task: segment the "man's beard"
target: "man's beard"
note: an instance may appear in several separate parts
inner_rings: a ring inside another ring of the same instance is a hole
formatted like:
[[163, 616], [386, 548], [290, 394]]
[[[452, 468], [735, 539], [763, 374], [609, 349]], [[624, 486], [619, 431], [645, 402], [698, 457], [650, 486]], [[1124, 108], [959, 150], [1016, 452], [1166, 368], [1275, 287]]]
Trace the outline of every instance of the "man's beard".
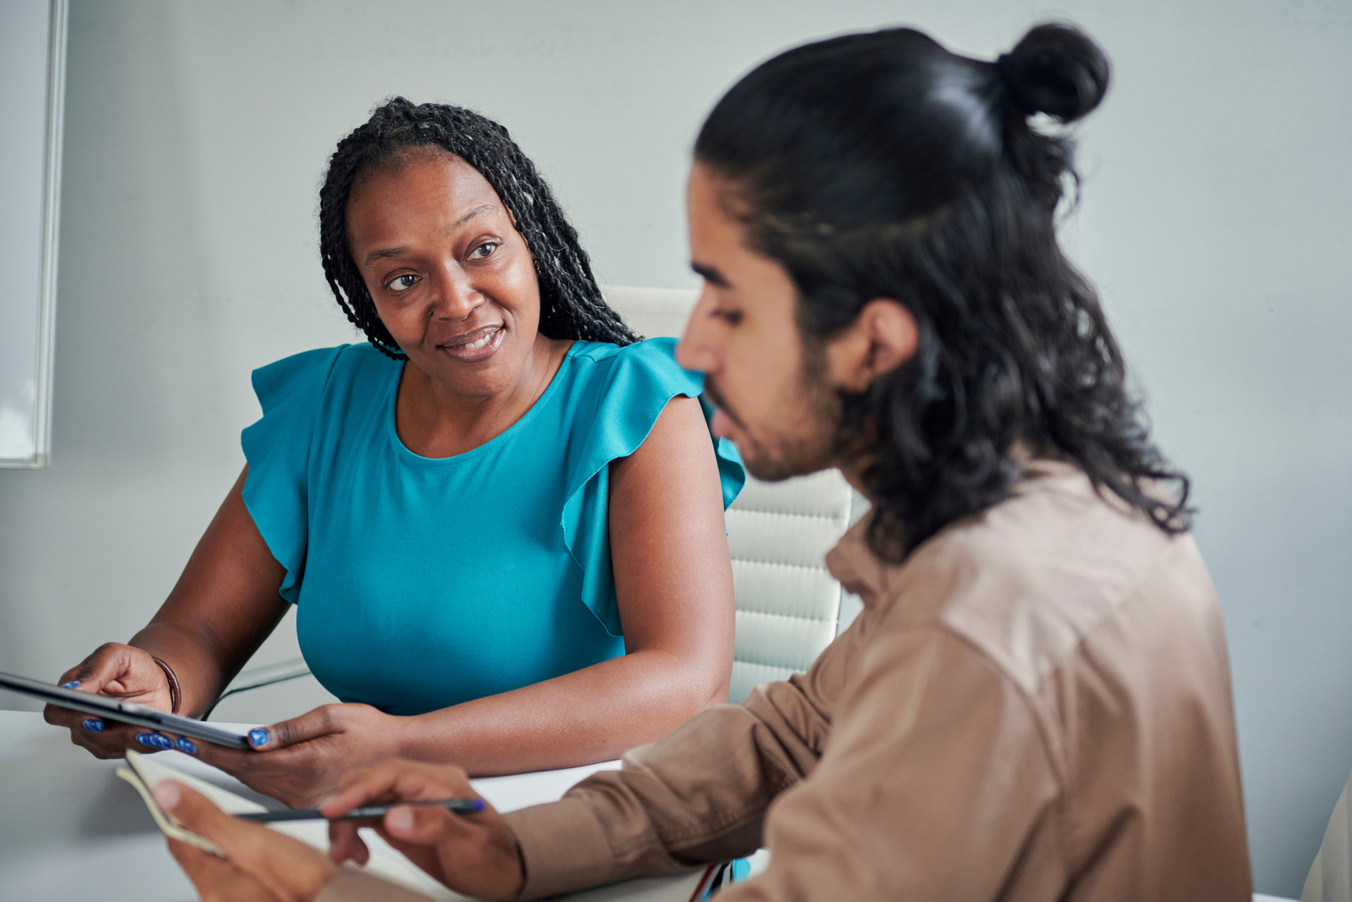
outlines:
[[803, 362], [796, 385], [779, 399], [783, 408], [774, 422], [797, 425], [802, 432], [780, 431], [761, 440], [750, 433], [732, 411], [728, 410], [714, 386], [709, 386], [708, 392], [715, 403], [743, 427], [743, 436], [736, 444], [747, 473], [763, 481], [774, 482], [834, 467], [842, 423], [842, 401], [838, 392], [830, 383], [824, 343], [804, 336]]

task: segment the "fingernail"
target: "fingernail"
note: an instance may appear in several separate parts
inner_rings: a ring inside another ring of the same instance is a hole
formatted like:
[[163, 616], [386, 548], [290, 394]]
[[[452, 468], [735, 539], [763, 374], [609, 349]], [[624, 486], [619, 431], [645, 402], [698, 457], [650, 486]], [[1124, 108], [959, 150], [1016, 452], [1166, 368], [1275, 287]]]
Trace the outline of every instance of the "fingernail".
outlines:
[[162, 809], [171, 810], [177, 806], [181, 798], [181, 794], [177, 783], [170, 781], [159, 782], [153, 790], [153, 796]]
[[81, 681], [75, 680], [60, 685], [60, 688], [69, 689], [77, 688]]
[[166, 736], [157, 733], [151, 735], [157, 747], [164, 750], [169, 750], [173, 748], [173, 742]]
[[387, 813], [385, 822], [388, 829], [400, 832], [404, 832], [412, 830], [414, 823], [413, 811], [407, 807], [396, 807]]
[[173, 742], [176, 748], [185, 753], [195, 755], [196, 751], [195, 745], [188, 738], [179, 737]]
[[153, 735], [149, 733], [140, 733], [142, 734], [137, 734], [135, 738], [138, 743], [148, 747], [155, 747], [156, 745], [153, 738]]
[[268, 731], [264, 729], [258, 728], [256, 729], [251, 729], [248, 734], [249, 740], [253, 746], [258, 747], [265, 746], [270, 741], [270, 737]]
[[88, 731], [97, 732], [102, 732], [104, 729], [104, 725], [101, 720], [93, 719], [87, 719], [82, 722], [83, 728]]

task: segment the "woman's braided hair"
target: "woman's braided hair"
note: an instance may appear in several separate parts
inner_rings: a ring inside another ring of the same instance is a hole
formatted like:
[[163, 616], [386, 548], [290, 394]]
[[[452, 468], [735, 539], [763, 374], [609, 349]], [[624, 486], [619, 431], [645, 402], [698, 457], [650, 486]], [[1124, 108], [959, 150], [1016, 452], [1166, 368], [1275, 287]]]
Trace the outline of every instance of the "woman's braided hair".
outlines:
[[393, 359], [406, 359], [379, 317], [349, 248], [346, 215], [351, 190], [358, 177], [412, 148], [439, 148], [464, 160], [489, 182], [513, 216], [536, 264], [541, 306], [538, 331], [550, 338], [609, 342], [624, 346], [639, 339], [602, 298], [585, 251], [545, 182], [502, 125], [472, 111], [445, 104], [415, 104], [396, 96], [375, 109], [370, 119], [338, 143], [319, 193], [320, 253], [326, 277], [339, 306], [375, 347]]

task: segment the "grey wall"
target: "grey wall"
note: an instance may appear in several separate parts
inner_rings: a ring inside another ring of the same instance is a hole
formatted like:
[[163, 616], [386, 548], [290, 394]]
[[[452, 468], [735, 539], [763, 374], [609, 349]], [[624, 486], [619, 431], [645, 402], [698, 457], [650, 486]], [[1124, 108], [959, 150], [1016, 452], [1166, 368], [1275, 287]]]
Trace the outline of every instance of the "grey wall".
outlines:
[[[1101, 39], [1116, 65], [1107, 104], [1082, 127], [1086, 197], [1066, 236], [1099, 286], [1152, 408], [1162, 444], [1196, 477], [1197, 535], [1222, 595], [1230, 639], [1257, 887], [1295, 896], [1352, 760], [1352, 656], [1347, 655], [1352, 421], [1348, 391], [1352, 183], [1345, 150], [1352, 144], [1352, 4], [1319, 0], [1140, 0], [1134, 3], [1063, 0], [1056, 8], [994, 0], [884, 2], [480, 3], [241, 2], [218, 4], [71, 2], [52, 467], [42, 472], [0, 472], [0, 669], [54, 676], [103, 640], [127, 637], [156, 608], [242, 462], [237, 431], [257, 415], [248, 370], [291, 352], [352, 337], [327, 295], [314, 250], [314, 191], [330, 147], [386, 94], [462, 102], [503, 120], [557, 186], [607, 282], [661, 286], [688, 286], [681, 203], [687, 151], [699, 120], [718, 93], [750, 65], [790, 43], [849, 29], [912, 21], [960, 50], [993, 56], [1035, 19], [1068, 15]], [[295, 646], [283, 635], [263, 655], [275, 659]]]

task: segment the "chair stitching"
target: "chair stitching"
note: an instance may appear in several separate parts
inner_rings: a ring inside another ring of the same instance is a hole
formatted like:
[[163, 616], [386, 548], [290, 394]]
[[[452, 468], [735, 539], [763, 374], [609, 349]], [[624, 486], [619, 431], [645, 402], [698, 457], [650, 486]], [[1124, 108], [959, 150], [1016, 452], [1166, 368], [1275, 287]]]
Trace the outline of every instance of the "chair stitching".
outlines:
[[838, 621], [838, 616], [833, 618], [823, 617], [815, 617], [803, 615], [789, 614], [772, 611], [766, 611], [740, 607], [736, 609], [738, 613], [754, 614], [760, 616], [775, 617], [780, 618], [800, 620], [817, 623], [824, 623], [834, 621]]
[[787, 511], [776, 511], [752, 508], [741, 507], [734, 505], [728, 511], [735, 512], [776, 516], [817, 519], [836, 521], [844, 521], [848, 515], [802, 513]]
[[803, 673], [816, 657], [815, 655], [804, 661], [789, 665], [765, 663], [762, 661], [734, 657], [734, 663], [740, 663], [751, 666], [770, 668], [775, 670], [788, 671], [791, 673]]
[[773, 566], [816, 571], [830, 575], [828, 569], [822, 565], [807, 565], [765, 560], [754, 558], [738, 556], [734, 553], [730, 560], [737, 562], [767, 566]]

